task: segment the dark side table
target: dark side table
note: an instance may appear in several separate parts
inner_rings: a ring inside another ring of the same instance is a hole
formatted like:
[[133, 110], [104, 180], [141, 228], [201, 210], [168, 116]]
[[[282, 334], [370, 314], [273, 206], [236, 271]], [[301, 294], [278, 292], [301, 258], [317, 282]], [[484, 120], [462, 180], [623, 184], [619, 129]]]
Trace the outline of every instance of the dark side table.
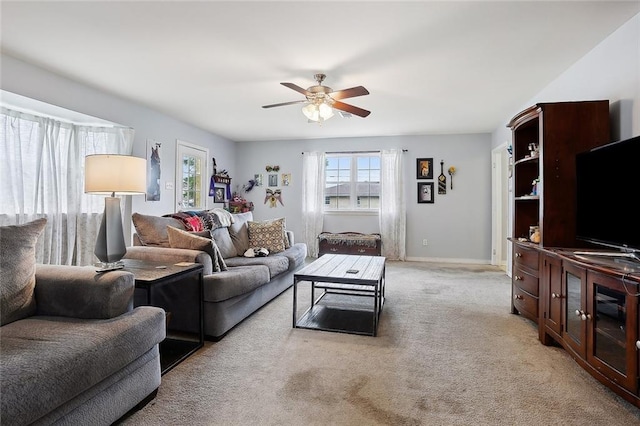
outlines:
[[133, 273], [135, 277], [135, 285], [134, 306], [148, 305], [163, 308], [166, 313], [167, 336], [160, 345], [161, 371], [163, 375], [204, 345], [203, 302], [203, 265], [195, 263], [180, 265], [130, 259], [124, 259], [124, 270]]

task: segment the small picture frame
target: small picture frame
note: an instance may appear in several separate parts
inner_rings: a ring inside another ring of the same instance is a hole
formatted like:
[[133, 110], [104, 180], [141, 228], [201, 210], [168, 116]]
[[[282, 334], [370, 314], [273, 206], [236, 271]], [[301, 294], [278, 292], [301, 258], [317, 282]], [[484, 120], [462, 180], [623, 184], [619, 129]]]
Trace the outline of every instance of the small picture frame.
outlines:
[[225, 189], [226, 188], [217, 186], [215, 187], [214, 196], [214, 203], [224, 203], [225, 199]]
[[278, 175], [276, 174], [269, 174], [268, 177], [268, 186], [272, 187], [277, 186], [278, 186]]
[[281, 176], [282, 182], [282, 186], [289, 186], [291, 182], [291, 173], [283, 173]]
[[433, 158], [418, 158], [416, 165], [417, 179], [433, 179]]
[[417, 182], [417, 203], [434, 203], [434, 182]]
[[255, 186], [262, 186], [263, 184], [263, 175], [261, 174], [255, 174], [254, 177], [255, 183], [256, 181]]

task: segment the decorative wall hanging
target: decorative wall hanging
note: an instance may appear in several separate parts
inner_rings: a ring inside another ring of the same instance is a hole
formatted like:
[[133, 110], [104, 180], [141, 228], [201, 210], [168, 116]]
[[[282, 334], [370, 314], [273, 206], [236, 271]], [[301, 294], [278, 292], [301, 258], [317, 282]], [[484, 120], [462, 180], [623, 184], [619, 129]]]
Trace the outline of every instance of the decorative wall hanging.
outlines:
[[447, 190], [446, 181], [446, 177], [444, 174], [444, 170], [443, 168], [444, 162], [442, 159], [440, 163], [441, 165], [441, 172], [438, 178], [438, 194], [446, 194], [446, 188]]
[[256, 182], [255, 186], [262, 186], [263, 184], [263, 175], [261, 174], [255, 174], [254, 177], [255, 182]]
[[269, 189], [266, 189], [266, 194], [264, 202], [265, 204], [269, 201], [269, 208], [273, 208], [277, 207], [277, 202], [281, 202], [279, 203], [284, 206], [283, 202], [282, 197], [281, 189], [277, 189], [273, 190]]
[[161, 180], [161, 168], [160, 155], [161, 143], [147, 138], [146, 147], [147, 169], [147, 178], [146, 201], [160, 201], [161, 195]]
[[433, 194], [434, 188], [434, 182], [418, 182], [417, 186], [418, 190], [417, 195], [417, 199], [418, 203], [434, 203], [434, 198]]
[[283, 186], [289, 186], [291, 181], [291, 174], [289, 173], [283, 173], [281, 177]]
[[249, 192], [256, 186], [256, 182], [254, 179], [250, 179], [247, 183], [243, 185], [243, 188], [244, 192]]
[[279, 165], [273, 166], [267, 165], [265, 168], [266, 171], [269, 172], [278, 172], [280, 170], [280, 166]]
[[268, 177], [268, 186], [272, 187], [277, 186], [278, 186], [278, 175], [276, 174], [269, 174]]
[[453, 180], [452, 178], [456, 171], [456, 170], [455, 166], [450, 166], [448, 170], [448, 174], [450, 175], [450, 189], [453, 189]]
[[225, 195], [226, 187], [215, 187], [213, 196], [214, 198], [214, 203], [224, 203], [225, 201]]
[[418, 158], [416, 166], [417, 174], [417, 179], [433, 179], [433, 158]]

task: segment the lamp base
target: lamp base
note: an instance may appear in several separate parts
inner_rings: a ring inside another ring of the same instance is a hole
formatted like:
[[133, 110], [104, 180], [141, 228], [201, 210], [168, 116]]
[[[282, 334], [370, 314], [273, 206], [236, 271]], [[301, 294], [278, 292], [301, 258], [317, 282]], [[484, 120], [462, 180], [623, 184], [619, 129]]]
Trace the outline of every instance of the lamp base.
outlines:
[[96, 268], [96, 272], [100, 273], [105, 272], [116, 270], [123, 269], [125, 265], [123, 261], [119, 261], [117, 262], [98, 263], [94, 265]]
[[113, 196], [105, 198], [105, 208], [97, 238], [94, 252], [97, 258], [104, 264], [115, 264], [123, 258], [126, 252], [119, 198]]

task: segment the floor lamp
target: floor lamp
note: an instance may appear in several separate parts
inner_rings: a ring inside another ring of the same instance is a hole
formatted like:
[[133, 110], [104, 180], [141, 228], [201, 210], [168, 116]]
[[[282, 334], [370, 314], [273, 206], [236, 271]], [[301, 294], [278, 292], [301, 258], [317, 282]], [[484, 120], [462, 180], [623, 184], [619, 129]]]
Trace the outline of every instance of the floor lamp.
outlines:
[[120, 199], [115, 194], [126, 195], [144, 194], [146, 190], [146, 159], [123, 155], [105, 154], [85, 156], [85, 193], [111, 195], [105, 198], [105, 208], [96, 243], [94, 253], [101, 263], [97, 266], [99, 271], [104, 271], [123, 268], [121, 260], [126, 253], [126, 249], [120, 205]]

